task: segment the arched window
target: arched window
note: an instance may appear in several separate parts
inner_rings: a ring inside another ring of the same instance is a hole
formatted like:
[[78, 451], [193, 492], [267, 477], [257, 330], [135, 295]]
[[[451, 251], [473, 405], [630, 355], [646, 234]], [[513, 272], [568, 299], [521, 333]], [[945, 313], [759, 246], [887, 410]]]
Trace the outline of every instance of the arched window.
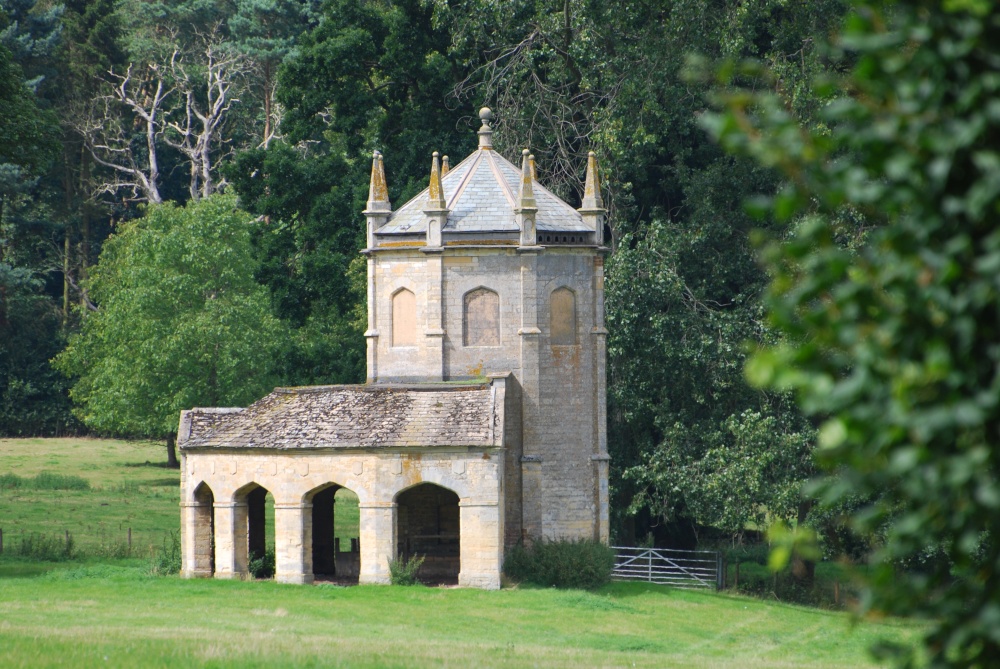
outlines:
[[575, 294], [569, 288], [561, 287], [552, 292], [550, 302], [550, 339], [552, 345], [575, 345], [577, 341], [577, 336]]
[[417, 342], [417, 333], [416, 302], [414, 293], [404, 288], [395, 293], [392, 297], [392, 346], [415, 346]]
[[464, 346], [500, 346], [500, 336], [499, 298], [497, 293], [485, 288], [478, 288], [466, 294], [464, 300], [463, 329]]

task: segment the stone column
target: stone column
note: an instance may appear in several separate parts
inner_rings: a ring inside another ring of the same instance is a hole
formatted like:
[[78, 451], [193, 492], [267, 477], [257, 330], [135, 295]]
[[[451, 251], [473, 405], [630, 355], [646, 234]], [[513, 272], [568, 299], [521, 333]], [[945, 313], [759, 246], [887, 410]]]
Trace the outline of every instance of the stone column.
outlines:
[[538, 250], [519, 250], [521, 257], [521, 306], [522, 322], [518, 333], [520, 337], [522, 417], [522, 525], [522, 534], [526, 539], [542, 537], [544, 529], [542, 525], [542, 454], [540, 450], [540, 439], [537, 432], [545, 423], [540, 415], [539, 398], [540, 378], [540, 342], [541, 332], [538, 322]]
[[426, 273], [426, 323], [424, 344], [426, 359], [427, 381], [444, 381], [444, 338], [445, 334], [443, 308], [443, 259], [441, 249], [425, 248], [427, 268]]
[[460, 568], [458, 582], [460, 586], [495, 590], [500, 588], [500, 577], [503, 555], [503, 524], [502, 511], [498, 501], [460, 501]]
[[369, 252], [367, 263], [368, 279], [367, 283], [368, 325], [365, 333], [367, 353], [367, 382], [372, 383], [378, 380], [378, 355], [379, 333], [376, 315], [377, 311], [376, 290], [376, 269], [377, 257]]
[[185, 578], [204, 578], [213, 576], [212, 562], [213, 558], [212, 553], [213, 526], [212, 519], [213, 509], [211, 505], [194, 502], [181, 502], [182, 525], [181, 542], [182, 565], [181, 576]]
[[594, 361], [594, 405], [593, 409], [595, 438], [592, 457], [596, 479], [595, 490], [595, 505], [598, 512], [595, 521], [595, 538], [605, 543], [609, 542], [609, 503], [608, 480], [610, 456], [607, 451], [607, 410], [606, 387], [606, 341], [608, 332], [605, 326], [604, 315], [604, 256], [599, 254], [594, 256], [594, 325], [591, 331]]
[[304, 584], [313, 582], [314, 578], [312, 560], [312, 526], [311, 519], [312, 503], [274, 504], [274, 506], [275, 522], [275, 546], [276, 568], [275, 580], [280, 583]]
[[248, 575], [247, 510], [247, 503], [216, 503], [214, 507], [215, 511], [215, 561], [216, 567], [215, 578], [224, 579], [244, 578]]
[[522, 486], [522, 538], [528, 540], [541, 538], [543, 534], [542, 507], [542, 457], [535, 455], [526, 455], [521, 458]]
[[397, 557], [396, 538], [396, 511], [397, 505], [393, 502], [372, 502], [359, 504], [360, 534], [360, 565], [359, 584], [388, 584], [390, 580], [388, 561]]
[[610, 541], [609, 524], [609, 485], [608, 480], [610, 456], [605, 454], [591, 456], [594, 466], [595, 482], [595, 493], [597, 513], [595, 519], [594, 538], [606, 544]]

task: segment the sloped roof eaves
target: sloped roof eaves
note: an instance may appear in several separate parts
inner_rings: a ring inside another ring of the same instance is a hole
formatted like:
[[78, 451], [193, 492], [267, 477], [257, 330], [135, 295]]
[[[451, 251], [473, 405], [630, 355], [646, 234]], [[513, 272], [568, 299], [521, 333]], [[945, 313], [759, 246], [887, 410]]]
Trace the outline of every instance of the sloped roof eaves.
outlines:
[[499, 418], [489, 386], [428, 389], [356, 386], [279, 389], [246, 409], [221, 415], [192, 409], [190, 435], [181, 446], [185, 450], [201, 448], [333, 449], [357, 448], [456, 447], [493, 447], [503, 441], [494, 435], [500, 431]]

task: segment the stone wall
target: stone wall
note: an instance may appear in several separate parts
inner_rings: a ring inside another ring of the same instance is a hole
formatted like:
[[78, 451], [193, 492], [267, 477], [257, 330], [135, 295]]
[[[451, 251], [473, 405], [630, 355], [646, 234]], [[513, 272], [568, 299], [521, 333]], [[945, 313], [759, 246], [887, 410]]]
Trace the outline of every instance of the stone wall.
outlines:
[[[603, 317], [603, 254], [591, 247], [553, 247], [525, 249], [485, 245], [450, 247], [430, 254], [417, 248], [381, 249], [370, 255], [369, 377], [371, 381], [385, 382], [421, 379], [462, 380], [510, 370], [522, 391], [523, 453], [518, 479], [525, 478], [519, 509], [508, 503], [508, 544], [518, 535], [554, 538], [608, 538], [605, 370], [605, 333]], [[392, 297], [403, 289], [415, 293], [416, 321], [421, 328], [414, 346], [395, 346], [387, 333], [393, 331]], [[498, 324], [491, 317], [468, 323], [470, 296], [473, 316], [487, 302], [479, 299], [484, 289], [496, 294], [499, 303]], [[479, 330], [498, 327], [496, 345], [470, 345], [466, 342], [494, 341]], [[558, 308], [552, 313], [553, 294]]]

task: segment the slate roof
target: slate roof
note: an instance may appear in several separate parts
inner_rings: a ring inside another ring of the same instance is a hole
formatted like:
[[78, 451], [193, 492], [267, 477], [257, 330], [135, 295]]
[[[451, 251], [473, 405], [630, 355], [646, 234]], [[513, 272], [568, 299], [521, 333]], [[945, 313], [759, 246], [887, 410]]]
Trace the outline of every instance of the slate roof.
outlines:
[[[514, 212], [520, 187], [521, 169], [508, 161], [492, 149], [479, 149], [449, 171], [441, 180], [449, 214], [443, 232], [505, 232], [518, 233]], [[537, 204], [536, 227], [539, 232], [592, 232], [578, 212], [535, 181], [532, 186]], [[378, 230], [377, 235], [390, 235], [427, 233], [427, 216], [423, 213], [428, 201], [428, 190], [426, 189], [393, 213], [386, 224]]]
[[329, 448], [372, 448], [450, 446], [492, 447], [502, 445], [502, 406], [498, 406], [490, 385], [451, 386], [439, 384], [429, 384], [424, 386], [371, 385], [367, 386], [323, 386], [275, 389], [271, 394], [243, 409], [193, 409], [183, 414], [179, 444], [182, 449], [222, 447], [296, 449]]

